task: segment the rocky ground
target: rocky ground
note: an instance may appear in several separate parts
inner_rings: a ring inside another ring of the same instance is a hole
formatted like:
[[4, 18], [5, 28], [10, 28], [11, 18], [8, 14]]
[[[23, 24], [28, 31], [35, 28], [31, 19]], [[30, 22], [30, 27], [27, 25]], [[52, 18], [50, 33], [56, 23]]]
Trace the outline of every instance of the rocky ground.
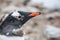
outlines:
[[[43, 34], [43, 30], [41, 30], [45, 28], [45, 25], [50, 24], [57, 26], [60, 26], [59, 23], [60, 25], [60, 20], [59, 22], [60, 19], [57, 19], [57, 21], [55, 16], [57, 16], [55, 15], [59, 16], [59, 14], [60, 12], [56, 10], [54, 12], [54, 8], [55, 7], [50, 6], [50, 8], [53, 8], [53, 9], [49, 9], [48, 5], [47, 8], [48, 6], [47, 10], [46, 8], [42, 6], [42, 4], [37, 1], [39, 3], [34, 3], [36, 2], [35, 0], [33, 4], [30, 4], [33, 2], [28, 2], [28, 0], [0, 0], [0, 19], [1, 19], [3, 15], [4, 17], [4, 15], [17, 10], [26, 11], [37, 12], [35, 11], [41, 12], [43, 13], [39, 16], [35, 17], [31, 19], [23, 25], [21, 29], [19, 30], [23, 30], [24, 35], [21, 37], [16, 37], [18, 36], [14, 37], [16, 36], [12, 37], [8, 37], [3, 35], [0, 35], [0, 40], [47, 40], [48, 38]], [[50, 21], [48, 21], [49, 16], [50, 17], [52, 17], [56, 20]], [[48, 2], [49, 4], [49, 1], [47, 0]], [[59, 1], [55, 2], [58, 4], [57, 2]], [[39, 1], [42, 2], [44, 1]], [[46, 5], [46, 0], [45, 3]], [[58, 9], [59, 11], [59, 6]], [[51, 1], [50, 0], [50, 2], [51, 2]], [[58, 12], [55, 12], [56, 11]], [[58, 17], [57, 17], [57, 18], [58, 18]]]

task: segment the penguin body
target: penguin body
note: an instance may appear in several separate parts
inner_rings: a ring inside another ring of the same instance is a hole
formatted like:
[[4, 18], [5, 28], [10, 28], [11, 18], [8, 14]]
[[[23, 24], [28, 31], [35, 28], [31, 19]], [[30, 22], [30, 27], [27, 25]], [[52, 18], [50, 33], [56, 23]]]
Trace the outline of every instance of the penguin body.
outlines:
[[[1, 29], [0, 33], [3, 35], [10, 36], [18, 36], [20, 35], [15, 35], [13, 32], [13, 30], [17, 29], [21, 27], [23, 27], [21, 26], [31, 18], [37, 16], [39, 14], [35, 15], [37, 13], [28, 12], [18, 11], [15, 12], [13, 12], [9, 14], [0, 26], [0, 31]], [[32, 15], [33, 13], [34, 15]]]

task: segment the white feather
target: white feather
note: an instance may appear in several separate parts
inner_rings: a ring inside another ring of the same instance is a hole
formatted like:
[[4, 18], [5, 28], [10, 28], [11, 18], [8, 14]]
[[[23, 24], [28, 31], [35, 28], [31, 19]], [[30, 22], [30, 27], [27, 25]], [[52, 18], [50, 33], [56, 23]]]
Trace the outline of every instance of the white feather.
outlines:
[[16, 11], [12, 13], [13, 18], [14, 17], [19, 16], [22, 16]]

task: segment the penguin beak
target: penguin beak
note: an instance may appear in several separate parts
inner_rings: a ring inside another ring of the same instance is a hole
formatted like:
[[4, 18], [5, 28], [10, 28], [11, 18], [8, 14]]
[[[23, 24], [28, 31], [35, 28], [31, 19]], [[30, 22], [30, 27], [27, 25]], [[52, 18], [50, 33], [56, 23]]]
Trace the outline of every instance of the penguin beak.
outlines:
[[27, 16], [29, 16], [36, 17], [34, 16], [38, 16], [42, 13], [40, 12], [33, 12]]

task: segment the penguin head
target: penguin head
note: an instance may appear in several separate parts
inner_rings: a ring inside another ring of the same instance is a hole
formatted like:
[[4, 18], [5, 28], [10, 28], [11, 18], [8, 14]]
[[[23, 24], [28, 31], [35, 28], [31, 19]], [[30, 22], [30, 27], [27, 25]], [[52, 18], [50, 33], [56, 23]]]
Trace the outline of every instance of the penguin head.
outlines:
[[16, 11], [14, 12], [10, 15], [16, 18], [21, 19], [23, 17], [29, 17], [30, 18], [38, 16], [42, 13], [40, 12], [28, 12], [20, 11]]

